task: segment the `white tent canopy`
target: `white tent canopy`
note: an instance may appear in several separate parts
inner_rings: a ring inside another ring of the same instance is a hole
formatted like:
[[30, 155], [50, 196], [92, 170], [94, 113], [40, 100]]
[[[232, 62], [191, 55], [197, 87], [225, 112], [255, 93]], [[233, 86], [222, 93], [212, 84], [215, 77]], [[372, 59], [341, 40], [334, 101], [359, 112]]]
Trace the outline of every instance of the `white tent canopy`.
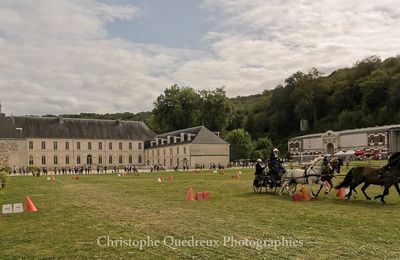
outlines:
[[340, 151], [336, 153], [335, 152], [335, 156], [353, 156], [355, 151], [353, 150], [349, 150], [345, 151]]

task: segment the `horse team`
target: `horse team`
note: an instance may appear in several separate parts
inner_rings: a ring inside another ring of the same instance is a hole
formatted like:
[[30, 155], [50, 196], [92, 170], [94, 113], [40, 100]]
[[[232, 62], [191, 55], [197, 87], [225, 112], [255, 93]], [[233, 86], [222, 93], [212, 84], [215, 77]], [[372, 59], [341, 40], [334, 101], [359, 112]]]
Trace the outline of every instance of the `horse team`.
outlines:
[[[374, 197], [385, 203], [384, 199], [389, 193], [390, 186], [395, 186], [396, 189], [400, 196], [399, 181], [400, 183], [400, 152], [397, 152], [389, 158], [387, 165], [379, 169], [372, 168], [370, 167], [360, 166], [350, 169], [341, 183], [335, 187], [336, 189], [345, 188], [349, 188], [349, 192], [345, 195], [349, 200], [358, 185], [364, 184], [361, 189], [367, 200], [371, 199], [366, 193], [366, 189], [371, 185], [376, 185], [383, 186], [384, 190], [382, 194]], [[308, 190], [311, 197], [317, 196], [324, 186], [327, 194], [333, 186], [332, 179], [334, 176], [334, 172], [340, 168], [341, 162], [337, 158], [333, 158], [326, 163], [324, 163], [323, 157], [319, 157], [314, 160], [310, 166], [305, 169], [294, 169], [286, 171], [281, 178], [281, 184], [280, 195], [285, 190], [289, 191], [290, 194], [293, 194], [296, 188], [297, 184], [301, 184], [310, 186]], [[312, 184], [320, 184], [319, 191], [315, 194], [312, 190]], [[328, 183], [330, 187], [326, 184]]]

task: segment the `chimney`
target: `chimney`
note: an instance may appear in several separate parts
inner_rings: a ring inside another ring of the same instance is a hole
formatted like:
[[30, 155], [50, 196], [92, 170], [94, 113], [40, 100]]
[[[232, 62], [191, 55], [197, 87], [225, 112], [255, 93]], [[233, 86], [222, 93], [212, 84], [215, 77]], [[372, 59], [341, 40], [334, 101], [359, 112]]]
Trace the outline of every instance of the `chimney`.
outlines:
[[180, 142], [184, 142], [185, 140], [185, 133], [181, 133], [180, 136]]
[[15, 128], [18, 133], [22, 135], [23, 128]]

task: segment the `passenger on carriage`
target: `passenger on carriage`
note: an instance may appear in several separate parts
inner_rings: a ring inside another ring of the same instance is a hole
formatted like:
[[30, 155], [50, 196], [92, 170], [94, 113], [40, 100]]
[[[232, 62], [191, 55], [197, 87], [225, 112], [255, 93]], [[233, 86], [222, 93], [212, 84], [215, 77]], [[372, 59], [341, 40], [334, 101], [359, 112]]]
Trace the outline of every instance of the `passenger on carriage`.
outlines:
[[262, 161], [261, 159], [257, 159], [255, 169], [255, 174], [256, 176], [263, 175], [264, 175], [264, 172], [265, 166], [262, 165]]
[[268, 161], [268, 166], [270, 170], [269, 172], [271, 175], [280, 176], [285, 172], [285, 170], [283, 166], [283, 162], [279, 157], [279, 150], [276, 148], [274, 148]]

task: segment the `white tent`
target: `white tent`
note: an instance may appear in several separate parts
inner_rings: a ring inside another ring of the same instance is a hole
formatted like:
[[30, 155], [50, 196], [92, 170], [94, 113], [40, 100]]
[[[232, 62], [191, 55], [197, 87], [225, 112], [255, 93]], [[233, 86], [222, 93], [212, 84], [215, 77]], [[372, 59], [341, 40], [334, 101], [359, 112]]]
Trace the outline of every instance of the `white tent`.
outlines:
[[336, 153], [335, 152], [335, 156], [353, 156], [355, 151], [351, 150], [347, 150], [349, 151], [340, 151]]

